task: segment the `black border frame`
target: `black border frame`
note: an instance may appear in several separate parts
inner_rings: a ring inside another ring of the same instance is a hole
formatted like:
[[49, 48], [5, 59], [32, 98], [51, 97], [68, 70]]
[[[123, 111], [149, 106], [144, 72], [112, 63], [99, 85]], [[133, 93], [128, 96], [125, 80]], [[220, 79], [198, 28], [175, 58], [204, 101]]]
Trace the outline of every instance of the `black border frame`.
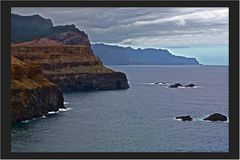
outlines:
[[[137, 159], [157, 159], [161, 158], [170, 159], [176, 158], [187, 159], [191, 158], [200, 159], [204, 158], [225, 159], [239, 159], [239, 1], [163, 1], [158, 0], [144, 1], [136, 1], [132, 0], [133, 1], [55, 1], [2, 1], [1, 4], [1, 79], [1, 135], [1, 158], [8, 159], [18, 159], [22, 158], [27, 159], [32, 159], [36, 158], [41, 159], [47, 158], [60, 159], [80, 159], [78, 158], [91, 159], [97, 158], [104, 159], [122, 159], [126, 158]], [[11, 152], [11, 144], [10, 137], [11, 139], [10, 100], [10, 46], [11, 42], [10, 38], [11, 30], [10, 24], [11, 20], [11, 7], [228, 7], [229, 9], [229, 152], [56, 152], [52, 153], [50, 152]]]

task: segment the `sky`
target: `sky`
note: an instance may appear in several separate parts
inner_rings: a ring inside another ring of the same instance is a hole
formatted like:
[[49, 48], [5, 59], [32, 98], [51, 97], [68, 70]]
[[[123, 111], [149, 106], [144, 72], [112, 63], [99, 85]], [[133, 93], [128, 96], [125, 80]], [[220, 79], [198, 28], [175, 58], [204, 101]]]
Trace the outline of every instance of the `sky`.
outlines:
[[85, 31], [88, 35], [92, 43], [98, 43], [102, 42], [107, 44], [111, 44], [123, 46], [129, 46], [133, 48], [165, 48], [170, 50], [172, 54], [198, 58], [197, 59], [200, 63], [208, 65], [228, 65], [228, 8], [220, 7], [207, 7], [203, 8], [187, 7], [174, 7], [134, 8], [130, 7], [126, 8], [104, 8], [100, 7], [96, 8], [81, 7], [71, 8], [32, 8], [26, 7], [24, 8], [12, 8], [12, 13], [27, 15], [39, 14], [45, 18], [50, 18], [53, 22], [54, 25], [59, 25], [74, 24], [81, 30]]

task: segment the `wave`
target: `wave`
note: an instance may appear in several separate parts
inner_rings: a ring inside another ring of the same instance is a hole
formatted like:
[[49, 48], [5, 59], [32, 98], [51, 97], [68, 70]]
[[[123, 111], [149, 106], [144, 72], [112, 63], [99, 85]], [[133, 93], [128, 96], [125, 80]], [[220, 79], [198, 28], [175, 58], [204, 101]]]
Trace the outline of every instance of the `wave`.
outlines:
[[60, 112], [63, 112], [71, 110], [73, 108], [59, 108], [59, 110], [57, 111], [51, 111], [46, 114], [51, 114], [49, 115], [53, 114], [56, 114]]
[[38, 119], [36, 118], [31, 118], [33, 119], [25, 120], [21, 121], [21, 123], [28, 123], [32, 121]]
[[27, 120], [24, 120], [20, 122], [23, 123], [28, 123], [32, 121], [33, 120], [40, 119], [38, 118], [46, 119], [47, 118], [47, 114], [48, 115], [56, 114], [60, 112], [65, 112], [70, 110], [73, 108], [61, 108], [57, 111], [52, 111], [48, 112], [45, 114], [44, 114], [40, 117]]
[[[177, 121], [179, 121], [183, 122], [181, 121], [186, 122], [192, 122], [190, 121], [184, 121], [181, 119], [176, 119], [176, 117], [173, 117], [173, 119]], [[192, 121], [196, 121], [196, 119], [194, 118], [192, 118]]]
[[68, 111], [72, 109], [73, 108], [60, 108], [59, 111], [62, 112]]
[[22, 123], [28, 123], [32, 120], [24, 120], [22, 121], [20, 122]]
[[69, 102], [65, 102], [64, 100], [64, 104], [69, 104]]
[[51, 111], [46, 114], [51, 114], [49, 115], [53, 114], [56, 114], [60, 112], [58, 111]]
[[157, 85], [171, 85], [169, 83], [159, 82], [157, 82], [153, 84]]
[[226, 122], [225, 120], [224, 123], [229, 123], [229, 119], [228, 117]]

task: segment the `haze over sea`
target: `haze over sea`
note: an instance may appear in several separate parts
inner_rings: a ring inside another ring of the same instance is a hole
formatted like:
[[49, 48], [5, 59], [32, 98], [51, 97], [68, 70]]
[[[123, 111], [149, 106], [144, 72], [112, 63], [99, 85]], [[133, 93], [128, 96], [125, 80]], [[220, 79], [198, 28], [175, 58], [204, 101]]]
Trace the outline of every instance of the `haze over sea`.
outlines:
[[[143, 66], [107, 66], [113, 69], [126, 73], [129, 81], [130, 88], [126, 90], [98, 91], [84, 92], [74, 92], [64, 93], [65, 102], [65, 106], [69, 108], [66, 112], [62, 111], [29, 121], [17, 123], [12, 126], [11, 145], [13, 152], [136, 152], [228, 152], [229, 147], [228, 136], [228, 130], [229, 126], [228, 122], [210, 122], [202, 121], [203, 118], [212, 113], [218, 112], [228, 116], [228, 66]], [[169, 88], [164, 85], [154, 85], [155, 82], [162, 82], [171, 84], [179, 82], [184, 85], [193, 83], [198, 86], [194, 88]], [[174, 117], [180, 115], [189, 115], [193, 116], [194, 120], [188, 122], [176, 121]]]

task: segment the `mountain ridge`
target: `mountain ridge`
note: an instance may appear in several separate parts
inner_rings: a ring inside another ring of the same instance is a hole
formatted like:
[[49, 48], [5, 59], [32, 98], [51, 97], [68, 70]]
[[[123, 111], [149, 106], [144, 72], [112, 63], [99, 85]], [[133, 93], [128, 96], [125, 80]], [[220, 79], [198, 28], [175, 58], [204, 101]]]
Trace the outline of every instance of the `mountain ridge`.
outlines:
[[109, 65], [200, 65], [196, 58], [190, 58], [182, 56], [178, 56], [174, 55], [167, 50], [168, 49], [162, 49], [148, 48], [140, 49], [142, 48], [135, 49], [131, 47], [124, 47], [116, 45], [109, 45], [102, 43], [96, 43], [91, 45], [94, 53], [102, 60], [104, 64]]

